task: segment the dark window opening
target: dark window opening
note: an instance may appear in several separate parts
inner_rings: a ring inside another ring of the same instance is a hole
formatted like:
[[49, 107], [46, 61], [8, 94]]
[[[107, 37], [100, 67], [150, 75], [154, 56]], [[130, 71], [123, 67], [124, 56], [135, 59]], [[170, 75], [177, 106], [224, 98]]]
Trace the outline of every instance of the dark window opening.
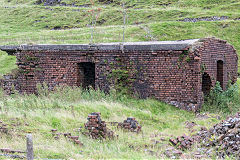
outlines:
[[219, 81], [222, 88], [223, 88], [223, 62], [224, 61], [221, 60], [217, 61], [217, 81]]
[[203, 92], [205, 96], [209, 94], [212, 86], [211, 78], [210, 78], [209, 74], [205, 73], [202, 75], [202, 92]]
[[83, 87], [84, 89], [88, 89], [92, 88], [95, 89], [95, 65], [94, 63], [86, 62], [82, 62], [84, 63], [79, 63], [78, 66], [79, 70], [78, 68], [78, 78], [77, 85]]

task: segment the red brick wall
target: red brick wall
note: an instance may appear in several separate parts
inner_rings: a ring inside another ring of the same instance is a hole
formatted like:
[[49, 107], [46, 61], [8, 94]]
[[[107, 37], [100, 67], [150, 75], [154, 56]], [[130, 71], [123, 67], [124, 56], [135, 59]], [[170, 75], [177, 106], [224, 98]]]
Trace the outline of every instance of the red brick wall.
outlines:
[[[96, 75], [95, 87], [103, 90], [108, 91], [110, 84], [108, 77], [112, 69], [122, 66], [123, 68], [125, 66], [129, 70], [130, 78], [135, 80], [131, 83], [132, 90], [142, 98], [152, 97], [169, 102], [180, 102], [196, 104], [197, 102], [197, 91], [199, 72], [198, 61], [193, 60], [193, 55], [191, 55], [185, 51], [157, 51], [153, 53], [149, 51], [139, 52], [127, 52], [123, 53], [120, 51], [101, 51], [89, 54], [89, 53], [77, 51], [65, 52], [42, 51], [35, 52], [31, 51], [23, 51], [17, 54], [18, 63], [21, 74], [18, 78], [18, 82], [21, 87], [20, 91], [27, 93], [36, 93], [36, 84], [46, 82], [51, 89], [58, 85], [62, 85], [77, 86], [78, 82], [79, 82], [78, 63], [85, 62], [91, 62], [95, 63]], [[179, 104], [183, 107], [185, 104]]]
[[235, 49], [224, 41], [213, 39], [204, 39], [190, 47], [188, 50], [182, 51], [122, 51], [105, 50], [91, 51], [24, 51], [16, 53], [17, 59], [17, 63], [19, 67], [19, 73], [17, 81], [18, 90], [22, 93], [36, 93], [36, 84], [45, 82], [51, 90], [58, 85], [78, 86], [82, 80], [79, 74], [79, 63], [84, 62], [90, 62], [95, 63], [95, 87], [105, 91], [109, 91], [111, 83], [108, 77], [111, 73], [113, 69], [120, 68], [126, 68], [129, 72], [129, 78], [134, 80], [130, 85], [133, 92], [140, 96], [141, 98], [154, 97], [158, 99], [174, 105], [180, 108], [194, 111], [200, 107], [203, 102], [202, 85], [202, 73], [209, 74], [213, 86], [215, 85], [217, 76], [217, 60], [223, 60], [223, 87], [225, 90], [228, 80], [236, 81], [237, 77], [237, 55]]
[[232, 46], [226, 43], [226, 41], [215, 39], [206, 39], [203, 43], [202, 47], [199, 51], [200, 54], [201, 52], [201, 63], [202, 67], [204, 65], [205, 70], [203, 71], [206, 72], [211, 78], [212, 86], [214, 86], [217, 80], [217, 61], [221, 60], [222, 62], [223, 60], [223, 89], [225, 90], [229, 81], [233, 82], [234, 83], [237, 79], [238, 59], [236, 51]]

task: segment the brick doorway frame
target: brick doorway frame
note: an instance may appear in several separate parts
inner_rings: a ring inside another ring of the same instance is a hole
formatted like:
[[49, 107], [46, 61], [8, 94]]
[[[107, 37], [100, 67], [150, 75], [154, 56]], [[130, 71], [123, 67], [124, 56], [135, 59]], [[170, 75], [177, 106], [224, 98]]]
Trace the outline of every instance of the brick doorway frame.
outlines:
[[77, 86], [82, 87], [84, 89], [91, 89], [89, 88], [95, 89], [95, 63], [89, 62], [82, 62], [77, 64], [78, 66], [78, 75]]
[[222, 60], [218, 60], [217, 63], [217, 78], [216, 78], [218, 82], [220, 82], [221, 87], [223, 90], [223, 84], [224, 70], [223, 71], [224, 67], [224, 64]]
[[212, 83], [210, 75], [208, 73], [204, 72], [202, 75], [202, 91], [204, 95], [208, 95], [209, 94], [212, 87]]

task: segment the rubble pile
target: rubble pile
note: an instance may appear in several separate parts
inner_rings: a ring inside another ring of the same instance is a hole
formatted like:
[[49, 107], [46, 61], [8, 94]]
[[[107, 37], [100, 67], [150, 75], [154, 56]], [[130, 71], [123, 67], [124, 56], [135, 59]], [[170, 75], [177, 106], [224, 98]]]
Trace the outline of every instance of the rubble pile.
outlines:
[[201, 141], [203, 145], [207, 147], [211, 147], [216, 146], [216, 153], [219, 158], [224, 158], [227, 156], [225, 155], [230, 156], [232, 155], [239, 159], [240, 157], [240, 113], [237, 113], [235, 116], [229, 117], [225, 120], [220, 123], [215, 125], [214, 127], [208, 130], [204, 129], [203, 129], [196, 135], [202, 139]]
[[129, 117], [129, 119], [128, 117], [126, 121], [125, 119], [123, 123], [119, 123], [118, 126], [118, 127], [122, 127], [121, 128], [129, 130], [133, 132], [137, 132], [137, 133], [141, 131], [141, 127], [138, 122], [134, 117], [132, 118]]
[[58, 134], [57, 129], [52, 129], [51, 132], [55, 140], [56, 138], [56, 140], [60, 139], [60, 137], [61, 135], [65, 137], [66, 138], [67, 138], [75, 144], [81, 146], [83, 146], [83, 142], [82, 144], [80, 140], [79, 141], [79, 136], [72, 136], [72, 134], [70, 133], [59, 133]]
[[177, 139], [170, 138], [169, 140], [172, 144], [180, 149], [190, 149], [191, 147], [194, 143], [198, 143], [198, 147], [203, 149], [206, 148], [212, 147], [216, 150], [216, 154], [219, 158], [223, 159], [227, 156], [233, 156], [238, 159], [240, 159], [240, 113], [237, 113], [235, 116], [229, 117], [221, 122], [215, 125], [211, 128], [209, 130], [205, 127], [202, 127], [200, 131], [196, 134], [190, 137], [188, 136], [182, 136], [175, 138]]
[[97, 112], [92, 112], [94, 113], [89, 114], [87, 119], [88, 121], [89, 122], [85, 123], [85, 130], [86, 128], [89, 132], [88, 135], [94, 139], [102, 138], [106, 139], [104, 138], [110, 138], [110, 139], [114, 138], [114, 132], [109, 130], [110, 129], [107, 129], [105, 121], [102, 121], [100, 115], [101, 117], [101, 113]]
[[171, 143], [172, 144], [175, 146], [177, 146], [177, 148], [182, 150], [189, 149], [190, 149], [193, 144], [195, 143], [195, 139], [194, 138], [189, 136], [183, 135], [184, 136], [180, 136], [175, 139], [171, 138], [169, 140]]

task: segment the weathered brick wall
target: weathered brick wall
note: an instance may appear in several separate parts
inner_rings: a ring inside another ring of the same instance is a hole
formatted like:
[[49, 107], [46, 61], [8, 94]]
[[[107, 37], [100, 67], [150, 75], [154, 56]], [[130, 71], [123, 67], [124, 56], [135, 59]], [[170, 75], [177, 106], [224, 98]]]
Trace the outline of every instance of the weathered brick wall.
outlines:
[[203, 72], [207, 73], [210, 77], [211, 78], [212, 86], [215, 86], [217, 79], [217, 63], [220, 59], [223, 63], [223, 87], [224, 91], [227, 87], [227, 83], [228, 84], [230, 80], [233, 84], [234, 83], [238, 80], [237, 79], [238, 59], [236, 51], [231, 45], [226, 43], [226, 41], [215, 39], [209, 38], [204, 41], [201, 48], [199, 50], [200, 55], [201, 59], [201, 63], [202, 71]]
[[93, 53], [78, 51], [69, 51], [65, 52], [53, 51], [23, 51], [17, 53], [17, 62], [21, 74], [18, 78], [18, 82], [21, 86], [20, 91], [26, 93], [36, 93], [36, 84], [45, 82], [49, 87], [51, 89], [58, 85], [79, 86], [79, 67], [79, 63], [84, 62], [90, 62], [95, 63], [95, 86], [105, 91], [110, 90], [110, 84], [108, 76], [111, 74], [112, 69], [124, 67], [129, 71], [129, 78], [134, 80], [131, 85], [134, 92], [142, 98], [153, 97], [168, 102], [183, 102], [181, 108], [186, 105], [184, 103], [190, 104], [188, 103], [197, 104], [197, 92], [199, 72], [198, 61], [194, 60], [192, 55], [185, 51], [154, 51], [156, 52], [144, 51], [141, 52], [137, 51], [126, 52], [118, 51], [100, 51]]
[[13, 75], [6, 75], [2, 78], [4, 79], [0, 79], [0, 87], [4, 90], [7, 95], [9, 95], [15, 92], [15, 90], [18, 91], [20, 90], [18, 81], [17, 80], [15, 76]]
[[21, 85], [21, 92], [30, 93], [36, 93], [36, 84], [45, 82], [51, 90], [57, 85], [61, 85], [78, 86], [78, 63], [83, 62], [94, 62], [94, 59], [85, 53], [83, 52], [63, 52], [45, 51], [39, 52], [41, 51], [22, 51], [17, 54], [17, 62], [19, 69], [22, 74], [18, 77], [18, 81]]
[[[197, 111], [203, 102], [203, 88], [209, 88], [208, 83], [202, 86], [202, 81], [207, 79], [209, 74], [211, 86], [215, 85], [217, 77], [217, 60], [223, 60], [223, 88], [225, 89], [229, 80], [236, 81], [237, 77], [237, 55], [235, 49], [224, 41], [215, 39], [204, 39], [187, 48], [179, 51], [153, 51], [147, 50], [143, 51], [113, 50], [99, 50], [77, 51], [18, 51], [16, 55], [17, 57], [17, 64], [19, 68], [19, 72], [16, 81], [20, 93], [36, 93], [36, 85], [45, 82], [51, 90], [58, 85], [81, 86], [84, 80], [81, 71], [83, 67], [79, 64], [84, 62], [93, 63], [95, 68], [95, 83], [94, 87], [108, 92], [112, 83], [108, 76], [112, 74], [113, 69], [123, 68], [127, 70], [129, 74], [129, 79], [134, 79], [130, 84], [131, 90], [142, 98], [153, 97], [171, 104], [183, 109]], [[92, 83], [93, 79], [90, 78], [87, 83]], [[92, 72], [91, 69], [87, 72]], [[202, 77], [203, 73], [206, 76]], [[90, 66], [91, 64], [86, 64]]]
[[148, 52], [124, 53], [130, 55], [129, 60], [126, 64], [134, 70], [137, 70], [135, 77], [133, 77], [137, 80], [133, 83], [133, 87], [136, 92], [143, 98], [150, 97], [154, 97], [161, 100], [166, 102], [171, 103], [177, 106], [185, 109], [189, 109], [186, 104], [196, 105], [197, 101], [198, 101], [197, 92], [199, 68], [197, 66], [198, 61], [193, 60], [193, 55], [185, 51], [156, 51], [154, 52]]

